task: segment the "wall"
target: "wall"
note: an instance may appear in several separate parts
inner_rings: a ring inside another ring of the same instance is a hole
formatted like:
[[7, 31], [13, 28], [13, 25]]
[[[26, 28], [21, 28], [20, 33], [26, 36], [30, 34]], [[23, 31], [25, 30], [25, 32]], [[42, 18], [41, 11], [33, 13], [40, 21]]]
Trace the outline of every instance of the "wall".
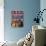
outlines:
[[[34, 17], [38, 16], [34, 13], [37, 12], [38, 12], [40, 8], [40, 0], [4, 0], [4, 32], [5, 40], [10, 41], [18, 41], [19, 39], [23, 37], [31, 30], [33, 22]], [[11, 25], [11, 10], [15, 10], [13, 9], [18, 10], [23, 10], [24, 12], [24, 27], [20, 28], [12, 28]]]
[[[46, 17], [46, 11], [44, 11], [42, 16], [43, 18], [43, 23], [41, 20], [40, 25], [42, 25], [46, 27], [46, 19], [45, 21]], [[46, 3], [46, 0], [41, 0], [40, 3], [40, 7], [41, 11], [44, 9], [46, 9], [46, 5], [45, 7]]]
[[3, 7], [4, 3], [2, 2], [5, 0], [0, 0], [0, 42], [4, 41], [4, 8]]

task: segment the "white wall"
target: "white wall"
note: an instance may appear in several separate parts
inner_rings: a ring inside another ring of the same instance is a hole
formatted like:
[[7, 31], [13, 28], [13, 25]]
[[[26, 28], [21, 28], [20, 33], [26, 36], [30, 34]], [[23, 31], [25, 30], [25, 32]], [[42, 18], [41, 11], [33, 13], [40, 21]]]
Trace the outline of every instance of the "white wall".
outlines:
[[3, 9], [4, 3], [3, 2], [5, 1], [1, 0], [0, 1], [0, 42], [4, 41], [4, 7]]
[[[40, 7], [41, 11], [44, 9], [46, 9], [46, 0], [40, 0]], [[42, 18], [43, 16], [43, 23], [41, 20], [40, 23], [41, 25], [46, 26], [46, 11], [44, 11], [43, 14]]]

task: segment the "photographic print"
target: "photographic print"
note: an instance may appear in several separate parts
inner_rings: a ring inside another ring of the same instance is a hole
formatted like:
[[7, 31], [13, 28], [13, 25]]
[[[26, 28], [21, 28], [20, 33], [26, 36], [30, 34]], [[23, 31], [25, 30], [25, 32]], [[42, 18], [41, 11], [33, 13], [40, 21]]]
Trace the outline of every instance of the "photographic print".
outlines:
[[23, 27], [24, 26], [23, 21], [24, 23], [24, 12], [22, 11], [11, 11], [11, 26], [14, 27]]

